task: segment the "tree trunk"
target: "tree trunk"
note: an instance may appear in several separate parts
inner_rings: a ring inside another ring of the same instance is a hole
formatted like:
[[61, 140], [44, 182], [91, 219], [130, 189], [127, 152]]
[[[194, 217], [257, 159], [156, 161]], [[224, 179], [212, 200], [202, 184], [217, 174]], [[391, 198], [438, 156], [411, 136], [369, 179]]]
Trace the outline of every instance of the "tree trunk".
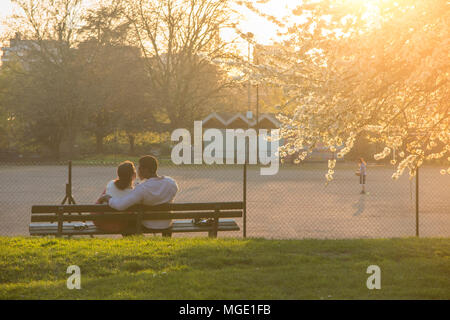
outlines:
[[130, 149], [129, 147], [129, 153], [130, 155], [134, 155], [135, 153], [135, 135], [131, 134], [128, 134], [129, 145]]
[[104, 136], [98, 133], [96, 135], [96, 153], [100, 154], [103, 153], [103, 140]]
[[70, 129], [69, 130], [67, 138], [68, 150], [68, 155], [71, 160], [74, 156], [74, 150], [76, 138], [76, 134], [74, 130]]
[[51, 153], [54, 160], [59, 161], [60, 159], [60, 142], [56, 142], [50, 146]]

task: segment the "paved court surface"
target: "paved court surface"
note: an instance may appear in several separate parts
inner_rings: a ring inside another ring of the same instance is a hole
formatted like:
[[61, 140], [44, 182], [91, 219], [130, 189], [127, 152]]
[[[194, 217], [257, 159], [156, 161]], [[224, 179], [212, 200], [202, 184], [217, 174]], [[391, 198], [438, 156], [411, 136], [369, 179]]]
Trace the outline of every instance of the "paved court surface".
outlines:
[[[258, 168], [249, 168], [248, 173], [248, 219], [248, 235], [254, 237], [277, 238], [334, 238], [401, 237], [415, 235], [415, 182], [409, 180], [407, 172], [399, 181], [391, 181], [392, 167], [369, 167], [367, 182], [368, 195], [360, 195], [359, 179], [354, 174], [354, 169], [347, 164], [338, 164], [334, 182], [325, 187], [326, 164], [307, 166], [282, 168], [276, 176], [260, 176]], [[68, 169], [64, 166], [48, 166], [42, 165], [30, 166], [0, 165], [0, 235], [27, 235], [31, 205], [36, 204], [59, 204], [64, 197]], [[187, 167], [167, 166], [161, 168], [160, 173], [175, 178], [180, 187], [176, 202], [240, 201], [243, 197], [242, 166], [191, 166]], [[450, 175], [440, 175], [438, 167], [423, 167], [420, 172], [420, 235], [425, 236], [450, 236]], [[115, 166], [73, 166], [73, 193], [77, 203], [93, 203], [103, 190], [106, 182], [115, 177]], [[241, 232], [229, 232], [221, 236], [240, 236]]]

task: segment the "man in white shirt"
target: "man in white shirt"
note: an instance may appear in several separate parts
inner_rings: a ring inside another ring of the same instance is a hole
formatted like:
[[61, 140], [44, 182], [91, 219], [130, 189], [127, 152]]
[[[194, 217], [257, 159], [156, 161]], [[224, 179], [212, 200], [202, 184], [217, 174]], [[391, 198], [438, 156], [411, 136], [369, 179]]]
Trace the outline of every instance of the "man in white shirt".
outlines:
[[[142, 204], [152, 206], [172, 202], [178, 190], [178, 187], [175, 181], [171, 177], [159, 176], [157, 174], [158, 162], [153, 156], [144, 156], [139, 159], [138, 175], [141, 181], [141, 183], [132, 191], [129, 194], [122, 197], [112, 197], [108, 195], [103, 196], [101, 200], [107, 203], [111, 208], [118, 210], [124, 210], [135, 204]], [[171, 226], [171, 220], [144, 220], [142, 223], [145, 228], [152, 229], [165, 229]]]

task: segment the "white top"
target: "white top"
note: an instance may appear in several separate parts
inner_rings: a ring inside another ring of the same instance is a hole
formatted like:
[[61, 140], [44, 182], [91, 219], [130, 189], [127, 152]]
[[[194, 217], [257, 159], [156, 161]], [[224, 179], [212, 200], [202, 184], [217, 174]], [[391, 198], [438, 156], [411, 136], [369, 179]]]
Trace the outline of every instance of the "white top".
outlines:
[[[176, 183], [171, 177], [157, 177], [144, 180], [134, 189], [128, 194], [122, 197], [112, 197], [108, 203], [110, 207], [119, 210], [124, 210], [131, 206], [136, 204], [153, 205], [157, 205], [172, 202], [178, 190], [178, 187]], [[171, 227], [171, 220], [144, 220], [142, 223], [144, 227], [151, 229], [165, 229]]]
[[129, 194], [133, 189], [131, 188], [127, 188], [123, 190], [119, 189], [115, 184], [115, 182], [116, 181], [112, 180], [107, 184], [105, 194], [109, 195], [114, 198], [120, 198], [124, 196]]
[[360, 174], [362, 175], [366, 175], [366, 164], [362, 163], [360, 165]]

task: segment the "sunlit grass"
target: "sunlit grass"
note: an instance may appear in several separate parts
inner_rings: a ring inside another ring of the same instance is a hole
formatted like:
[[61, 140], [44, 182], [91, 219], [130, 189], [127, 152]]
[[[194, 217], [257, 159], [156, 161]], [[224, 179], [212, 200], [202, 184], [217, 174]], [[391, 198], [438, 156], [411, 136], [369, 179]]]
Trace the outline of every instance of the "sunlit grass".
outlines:
[[[186, 239], [137, 238], [124, 239], [63, 239], [41, 238], [0, 238], [0, 298], [5, 299], [225, 299], [417, 299], [450, 299], [450, 239], [336, 240], [270, 240], [206, 239], [202, 238]], [[373, 264], [380, 265], [382, 290], [370, 290], [366, 289], [367, 267]], [[67, 269], [68, 265], [78, 265], [81, 269], [81, 290], [70, 290], [66, 289]]]

